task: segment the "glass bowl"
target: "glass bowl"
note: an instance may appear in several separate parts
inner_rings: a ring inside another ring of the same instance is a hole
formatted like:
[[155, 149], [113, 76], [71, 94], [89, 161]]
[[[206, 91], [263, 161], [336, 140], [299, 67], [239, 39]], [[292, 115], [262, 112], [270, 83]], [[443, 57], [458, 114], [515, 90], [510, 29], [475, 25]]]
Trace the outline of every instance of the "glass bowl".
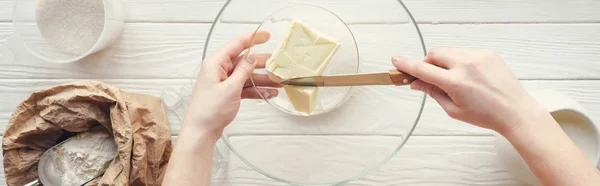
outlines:
[[87, 0], [83, 1], [71, 0], [16, 0], [14, 5], [13, 16], [13, 23], [18, 34], [22, 38], [27, 51], [39, 59], [47, 62], [56, 63], [69, 63], [77, 61], [106, 48], [114, 42], [120, 35], [122, 31], [124, 22], [124, 12], [121, 0], [103, 0], [93, 1]]
[[[321, 7], [310, 5], [296, 5], [283, 8], [272, 14], [261, 23], [256, 30], [265, 31], [271, 34], [270, 38], [266, 43], [258, 45], [250, 46], [246, 54], [254, 53], [260, 55], [270, 54], [273, 56], [287, 56], [292, 54], [282, 51], [287, 51], [296, 50], [298, 43], [287, 43], [288, 37], [295, 36], [299, 36], [306, 40], [303, 42], [310, 42], [323, 51], [332, 51], [319, 55], [303, 50], [300, 59], [293, 60], [304, 60], [296, 62], [299, 67], [294, 68], [304, 68], [312, 61], [326, 61], [323, 71], [320, 75], [350, 74], [354, 74], [358, 72], [359, 66], [359, 56], [356, 42], [352, 33], [345, 23], [333, 13]], [[317, 88], [305, 87], [284, 87], [278, 88], [279, 95], [271, 99], [267, 99], [256, 89], [259, 95], [270, 104], [286, 113], [301, 116], [312, 116], [326, 113], [331, 111], [342, 105], [347, 99], [352, 87], [321, 87]], [[315, 107], [311, 112], [302, 112], [297, 110], [292, 103], [290, 98], [286, 92], [291, 91], [295, 92], [300, 89], [317, 90], [316, 98]], [[273, 80], [277, 82], [289, 78], [298, 77], [296, 76], [283, 78], [265, 69], [257, 69], [253, 72], [264, 76], [268, 75]], [[255, 78], [251, 77], [252, 84], [256, 88], [260, 86], [255, 83]], [[317, 66], [313, 65], [313, 70], [320, 69]], [[272, 58], [274, 64], [279, 60]], [[307, 46], [299, 46], [300, 49]], [[305, 13], [310, 11], [310, 15]], [[277, 50], [283, 52], [276, 53]]]
[[[246, 171], [248, 167], [272, 179], [292, 185], [337, 185], [356, 180], [376, 170], [387, 162], [399, 152], [413, 131], [420, 118], [425, 100], [425, 94], [412, 90], [407, 86], [358, 86], [344, 88], [336, 104], [330, 108], [309, 116], [295, 113], [285, 108], [279, 108], [280, 104], [287, 102], [281, 90], [278, 98], [270, 100], [242, 100], [239, 112], [235, 120], [226, 127], [221, 139], [236, 157], [226, 157], [227, 167], [223, 174], [229, 179], [245, 179], [249, 173]], [[294, 19], [301, 19], [314, 28], [340, 40], [348, 40], [342, 47], [357, 48], [357, 50], [348, 49], [345, 56], [344, 52], [334, 54], [340, 58], [346, 57], [348, 61], [338, 62], [330, 62], [331, 67], [335, 64], [352, 66], [353, 70], [325, 71], [324, 74], [386, 72], [393, 67], [390, 57], [400, 55], [415, 59], [422, 59], [426, 53], [425, 47], [418, 27], [408, 10], [401, 1], [372, 1], [357, 9], [356, 4], [334, 3], [327, 1], [309, 1], [313, 4], [295, 4], [288, 1], [276, 1], [262, 0], [249, 3], [245, 1], [227, 1], [211, 26], [204, 49], [203, 59], [220, 49], [224, 44], [241, 35], [254, 32], [259, 29], [272, 32], [272, 38], [268, 43], [254, 46], [245, 52], [272, 53], [281, 41], [281, 32], [271, 28], [280, 23], [286, 27], [288, 23], [269, 19], [275, 15], [295, 15]], [[336, 32], [325, 29], [329, 23], [319, 21], [319, 17], [325, 20], [332, 20], [331, 24], [338, 24], [346, 30]], [[372, 14], [354, 13], [362, 11], [381, 11], [383, 14]], [[265, 70], [257, 69], [254, 73], [265, 73]], [[298, 11], [281, 11], [292, 8]], [[337, 19], [325, 18], [326, 14]], [[338, 35], [345, 32], [351, 36]], [[321, 100], [330, 98], [323, 96]], [[310, 8], [296, 8], [301, 6]]]

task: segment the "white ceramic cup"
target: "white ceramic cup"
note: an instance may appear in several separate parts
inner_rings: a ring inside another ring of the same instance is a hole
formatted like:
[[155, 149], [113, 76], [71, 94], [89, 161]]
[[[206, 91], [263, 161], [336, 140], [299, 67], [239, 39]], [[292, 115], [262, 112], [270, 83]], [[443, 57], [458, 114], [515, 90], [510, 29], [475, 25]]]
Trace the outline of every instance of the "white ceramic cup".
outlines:
[[[597, 166], [600, 161], [600, 135], [599, 128], [588, 116], [588, 111], [575, 100], [561, 93], [550, 90], [543, 90], [530, 93], [540, 103], [545, 106], [554, 118], [561, 126], [565, 132], [576, 144], [593, 164]], [[534, 175], [528, 167], [526, 163], [510, 143], [502, 136], [495, 132], [495, 144], [498, 158], [501, 163], [518, 179], [526, 183], [537, 186], [541, 186], [540, 182]]]
[[[46, 62], [59, 63], [68, 63], [77, 61], [85, 57], [104, 49], [116, 40], [120, 35], [123, 28], [124, 20], [124, 12], [121, 0], [103, 0], [104, 14], [104, 24], [100, 35], [93, 46], [83, 53], [75, 54], [63, 52], [46, 40], [39, 29], [36, 20], [36, 2], [40, 0], [16, 0], [14, 6], [13, 13], [14, 25], [17, 33], [23, 42], [28, 53]], [[12, 49], [14, 54], [18, 48]]]

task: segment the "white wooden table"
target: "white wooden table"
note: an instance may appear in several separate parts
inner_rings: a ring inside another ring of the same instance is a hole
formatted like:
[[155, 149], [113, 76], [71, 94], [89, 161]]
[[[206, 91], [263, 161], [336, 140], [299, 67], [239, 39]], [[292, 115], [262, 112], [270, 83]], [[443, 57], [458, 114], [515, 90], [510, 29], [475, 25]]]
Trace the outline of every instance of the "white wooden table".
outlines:
[[[600, 97], [600, 0], [489, 0], [485, 1], [467, 0], [404, 0], [418, 22], [428, 48], [443, 46], [451, 46], [492, 49], [498, 51], [528, 90], [553, 89], [563, 92], [575, 98], [592, 111], [592, 119], [600, 123]], [[3, 131], [14, 108], [32, 92], [58, 84], [79, 79], [97, 79], [118, 86], [127, 91], [143, 93], [159, 96], [162, 89], [168, 87], [176, 89], [188, 82], [193, 70], [200, 62], [207, 33], [214, 19], [226, 0], [123, 0], [126, 8], [126, 23], [121, 40], [104, 52], [78, 63], [58, 65], [35, 60], [6, 64], [0, 58], [0, 127]], [[407, 144], [396, 157], [375, 172], [348, 185], [524, 185], [511, 175], [496, 159], [491, 131], [478, 128], [450, 119], [433, 100], [429, 99], [426, 104], [421, 121]], [[244, 164], [234, 156], [230, 156], [228, 172], [212, 181], [217, 185], [283, 185], [259, 174]], [[370, 23], [366, 21], [351, 25], [359, 43], [376, 45], [377, 41], [386, 39], [369, 31], [390, 32], [388, 25], [381, 23]], [[12, 0], [0, 0], [0, 45], [14, 32], [12, 21]], [[329, 0], [332, 4], [343, 3], [362, 8], [361, 14], [378, 13], [368, 3], [389, 3], [396, 0]], [[233, 0], [233, 3], [268, 3], [276, 0]], [[172, 121], [174, 138], [178, 133], [179, 123]], [[137, 69], [140, 63], [148, 66], [143, 70]]]

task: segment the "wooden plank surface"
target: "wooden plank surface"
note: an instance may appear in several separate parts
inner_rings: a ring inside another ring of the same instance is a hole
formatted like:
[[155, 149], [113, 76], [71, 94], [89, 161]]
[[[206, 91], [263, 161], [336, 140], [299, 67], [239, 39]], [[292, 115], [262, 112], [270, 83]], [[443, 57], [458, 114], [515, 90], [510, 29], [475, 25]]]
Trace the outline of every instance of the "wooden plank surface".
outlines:
[[[591, 22], [596, 23], [600, 21], [600, 2], [593, 0], [553, 1], [541, 0], [492, 0], [488, 1], [462, 0], [449, 1], [443, 0], [404, 0], [406, 5], [419, 23], [537, 23], [578, 23]], [[250, 22], [259, 23], [277, 8], [285, 6], [291, 2], [300, 3], [316, 3], [335, 12], [350, 23], [376, 23], [405, 21], [406, 17], [399, 9], [400, 8], [396, 0], [367, 0], [354, 0], [350, 1], [344, 0], [317, 1], [313, 0], [298, 1], [284, 0], [236, 0], [231, 3], [231, 11], [244, 10], [243, 7], [252, 7], [257, 12], [241, 16], [225, 16], [223, 21], [232, 22]], [[181, 7], [181, 10], [174, 15], [180, 15], [186, 12], [195, 12], [190, 8], [197, 6]], [[171, 5], [165, 4], [167, 9], [173, 9]], [[196, 1], [196, 4], [206, 4], [202, 1]], [[152, 17], [161, 15], [149, 15]]]
[[[136, 0], [122, 0], [125, 17], [124, 18], [126, 22], [176, 22], [199, 23], [212, 23], [223, 5], [225, 4], [226, 0], [203, 0], [199, 1], [189, 0], [179, 0], [175, 1], [161, 0], [146, 0], [142, 1]], [[11, 22], [13, 17], [13, 0], [0, 0], [0, 22]]]
[[7, 37], [14, 33], [14, 29], [12, 25], [12, 23], [0, 23], [0, 45], [6, 41]]
[[[313, 14], [304, 16], [309, 19], [312, 16], [323, 16], [318, 9], [313, 9], [301, 6], [307, 4], [322, 7], [335, 13], [347, 24], [372, 24], [377, 23], [381, 24], [392, 23], [408, 23], [409, 19], [408, 15], [397, 0], [369, 0], [367, 4], [364, 0], [346, 0], [342, 1], [338, 0], [331, 1], [311, 0], [298, 1], [290, 0], [237, 0], [231, 2], [223, 13], [221, 21], [229, 23], [260, 23], [264, 20], [275, 14], [276, 18], [289, 16], [295, 13], [301, 15], [302, 11], [312, 10]], [[249, 15], [240, 16], [238, 12], [242, 12], [250, 8], [255, 11]], [[275, 13], [284, 8], [286, 13]]]
[[10, 22], [12, 21], [13, 3], [14, 3], [13, 0], [0, 0], [0, 22]]
[[[95, 79], [118, 78], [129, 78], [133, 79], [146, 78], [184, 78], [193, 76], [193, 70], [200, 65], [204, 45], [210, 24], [193, 24], [171, 23], [156, 24], [150, 23], [127, 23], [125, 27], [121, 38], [111, 47], [77, 62], [68, 64], [55, 64], [42, 61], [27, 53], [23, 45], [18, 42], [13, 42], [17, 49], [20, 53], [14, 55], [22, 60], [16, 60], [18, 64], [0, 62], [0, 78], [13, 79], [46, 78], [91, 78]], [[11, 27], [11, 25], [2, 25]]]
[[[488, 48], [499, 52], [520, 79], [600, 79], [600, 67], [598, 60], [600, 56], [600, 34], [596, 30], [600, 29], [600, 24], [554, 24], [464, 25], [420, 25], [428, 49], [437, 46], [451, 47]], [[0, 62], [0, 78], [16, 79], [41, 78], [92, 78], [96, 79], [123, 78], [143, 79], [150, 78], [192, 78], [195, 70], [200, 63], [205, 40], [211, 24], [147, 23], [131, 23], [126, 25], [122, 39], [112, 47], [98, 54], [73, 64], [52, 64], [37, 60], [31, 56], [24, 62], [17, 64], [7, 64]], [[375, 64], [388, 65], [389, 56], [396, 54], [406, 54], [416, 57], [420, 56], [419, 41], [414, 31], [408, 25], [401, 24], [397, 25], [353, 25], [351, 28], [357, 40], [361, 58], [361, 64]], [[220, 48], [223, 44], [241, 34], [254, 29], [255, 25], [234, 24], [220, 25], [215, 28], [218, 32], [210, 39], [209, 48], [213, 51]], [[11, 24], [0, 24], [0, 34], [7, 35], [13, 30]], [[140, 65], [144, 65], [143, 70], [139, 70]]]
[[[428, 136], [412, 136], [404, 147], [387, 163], [377, 170], [363, 178], [346, 185], [464, 185], [526, 185], [515, 179], [497, 159], [493, 144], [493, 138], [488, 136], [478, 137], [450, 137]], [[245, 152], [244, 157], [249, 158], [258, 158], [254, 160], [266, 169], [278, 166], [277, 161], [266, 164], [260, 161], [279, 160], [289, 158], [294, 158], [300, 162], [311, 157], [307, 152], [314, 152], [299, 150], [295, 148], [285, 151], [266, 149], [269, 144], [276, 144], [284, 137], [270, 136], [265, 137], [253, 136], [246, 136], [237, 140], [239, 144], [239, 150]], [[233, 154], [229, 154], [228, 163], [223, 176], [212, 180], [218, 185], [286, 185], [274, 181], [256, 172], [245, 164]], [[316, 139], [312, 137], [298, 138], [298, 146], [311, 149], [319, 147], [319, 143], [309, 143]], [[388, 144], [377, 143], [378, 139], [384, 141], [385, 138], [375, 138], [361, 139], [371, 141], [375, 149], [385, 149]], [[336, 168], [350, 168], [361, 163], [368, 163], [369, 158], [355, 160], [359, 163], [336, 165]], [[349, 143], [345, 145], [341, 145], [337, 151], [351, 150], [353, 148], [360, 148], [361, 144]], [[296, 176], [301, 177], [306, 175], [297, 175], [295, 171], [276, 173], [282, 176], [292, 177]], [[372, 151], [361, 156], [378, 156], [381, 151]], [[309, 179], [322, 177], [319, 175], [308, 173]], [[316, 169], [327, 169], [320, 165], [314, 165]], [[344, 160], [336, 159], [326, 163], [331, 163]], [[325, 174], [334, 177], [336, 173]], [[265, 153], [264, 149], [273, 153]], [[309, 169], [314, 167], [303, 167]], [[338, 153], [333, 152], [332, 156]]]
[[[438, 185], [462, 185], [469, 186], [482, 185], [497, 186], [512, 185], [519, 186], [525, 184], [515, 179], [497, 159], [493, 144], [493, 138], [488, 136], [482, 137], [451, 137], [429, 136], [413, 136], [408, 141], [406, 145], [387, 163], [377, 170], [361, 179], [352, 182], [346, 185], [358, 186], [379, 185], [415, 185], [419, 186]], [[235, 155], [219, 144], [221, 150], [225, 150], [223, 154], [227, 164], [220, 175], [212, 178], [212, 185], [288, 185], [273, 180], [257, 172], [245, 164]], [[270, 158], [281, 159], [281, 153], [289, 153], [291, 152], [263, 153], [268, 151], [247, 150], [256, 146], [257, 142], [266, 143], [277, 143], [277, 137], [262, 137], [258, 139], [247, 140], [239, 139], [247, 144], [244, 150], [255, 154], [246, 154], [246, 156], [262, 157], [266, 160]], [[297, 153], [290, 158], [295, 157], [300, 159], [309, 151], [294, 151]], [[3, 171], [0, 171], [0, 185], [6, 185]], [[378, 143], [379, 148], [384, 148], [386, 144]], [[368, 140], [374, 143], [379, 139], [374, 138]], [[307, 139], [297, 139], [300, 140], [314, 140], [309, 136]], [[340, 169], [346, 165], [335, 165]], [[173, 141], [177, 140], [175, 135]], [[244, 137], [249, 139], [254, 137]], [[0, 169], [3, 169], [1, 163]], [[351, 148], [353, 146], [345, 146]]]
[[[238, 118], [247, 118], [258, 117], [258, 119], [248, 121], [256, 124], [234, 123], [230, 129], [232, 133], [247, 134], [298, 134], [320, 132], [324, 131], [312, 131], [317, 129], [345, 131], [346, 134], [366, 134], [359, 131], [351, 132], [353, 129], [360, 128], [378, 135], [392, 135], [400, 133], [402, 128], [364, 128], [359, 125], [333, 126], [324, 125], [319, 128], [311, 128], [305, 125], [285, 125], [292, 128], [279, 127], [278, 123], [289, 122], [290, 118], [273, 108], [268, 107], [259, 115], [253, 114], [264, 110], [241, 112]], [[600, 99], [596, 96], [600, 94], [600, 81], [594, 80], [562, 81], [558, 80], [521, 81], [528, 91], [551, 89], [565, 93], [581, 103], [584, 107], [592, 111], [590, 116], [593, 121], [600, 122], [600, 114], [594, 111], [600, 110]], [[413, 135], [423, 135], [427, 136], [438, 135], [491, 135], [490, 131], [466, 124], [448, 117], [437, 103], [428, 97], [421, 119]], [[59, 80], [0, 80], [0, 116], [0, 131], [4, 131], [13, 110], [18, 104], [33, 92], [54, 86], [58, 84], [74, 81], [67, 79]], [[161, 95], [162, 90], [166, 88], [179, 91], [180, 87], [188, 85], [189, 81], [185, 80], [140, 80], [106, 79], [104, 82], [117, 86], [126, 91], [141, 93], [157, 96]], [[177, 134], [180, 128], [180, 123], [174, 114], [169, 115], [173, 135]], [[405, 115], [401, 114], [389, 119], [381, 118], [391, 123], [397, 123], [395, 118], [411, 118], [415, 115]], [[387, 101], [400, 101], [396, 103], [390, 103], [387, 105], [397, 105], [404, 104], [401, 99], [388, 99]], [[266, 115], [277, 115], [281, 117], [272, 118], [260, 117]], [[383, 129], [394, 129], [389, 132]]]
[[600, 33], [595, 30], [600, 29], [600, 24], [553, 24], [541, 25], [519, 24], [506, 25], [500, 24], [490, 25], [421, 25], [422, 31], [428, 47], [456, 47], [481, 48], [495, 50], [500, 54], [519, 78], [524, 79], [600, 79], [600, 52]]
[[[600, 109], [600, 78], [598, 61], [600, 48], [600, 1], [590, 0], [557, 1], [537, 0], [492, 0], [488, 1], [462, 0], [404, 0], [420, 26], [428, 48], [440, 46], [452, 46], [493, 49], [498, 51], [517, 75], [528, 90], [554, 89], [573, 97], [590, 110], [592, 120], [600, 123], [600, 115], [595, 111]], [[8, 63], [0, 58], [0, 131], [4, 129], [15, 106], [32, 92], [58, 84], [79, 79], [99, 79], [129, 91], [159, 96], [164, 88], [177, 90], [188, 83], [200, 61], [210, 25], [226, 0], [144, 0], [124, 0], [127, 24], [121, 40], [109, 49], [77, 63], [59, 65], [46, 63], [18, 53], [18, 57], [26, 60], [16, 63]], [[388, 163], [370, 175], [347, 185], [522, 185], [497, 162], [490, 131], [472, 126], [449, 118], [435, 102], [429, 98], [418, 126], [405, 147]], [[362, 151], [383, 153], [372, 155], [378, 157], [359, 159], [349, 156], [326, 162], [332, 167], [357, 172], [389, 150], [397, 141], [389, 134], [399, 133], [402, 129], [373, 128], [365, 130], [375, 135], [365, 137], [365, 133], [344, 131], [348, 137], [338, 141], [339, 149], [328, 149], [331, 136], [301, 136], [311, 131], [301, 127], [282, 129], [267, 123], [287, 122], [286, 117], [276, 117], [266, 122], [234, 128], [228, 132], [235, 132], [234, 140], [240, 151], [257, 162], [273, 160], [288, 161], [290, 157], [297, 157], [307, 152], [300, 149], [318, 149], [325, 153], [339, 153], [339, 150], [355, 153]], [[407, 22], [406, 15], [392, 8], [396, 0], [342, 0], [320, 1], [307, 0], [302, 2], [319, 3], [335, 11], [349, 23], [359, 45], [362, 64], [366, 65], [365, 71], [387, 68], [390, 54], [403, 54], [416, 58], [420, 57], [419, 45], [409, 24], [397, 24]], [[274, 0], [234, 0], [222, 21], [234, 24], [218, 24], [215, 37], [210, 40], [209, 47], [212, 51], [238, 34], [254, 29], [255, 25], [242, 23], [258, 23], [268, 13], [264, 8], [281, 7], [284, 3]], [[256, 172], [232, 154], [228, 155], [227, 171], [213, 180], [214, 185], [283, 185]], [[5, 43], [6, 37], [12, 33], [12, 0], [0, 0], [0, 44]], [[330, 173], [314, 176], [297, 170], [278, 173], [291, 178], [311, 178], [315, 180], [325, 180], [325, 176], [340, 178], [345, 175]], [[180, 123], [171, 112], [169, 118], [174, 136], [180, 131]], [[240, 15], [250, 4], [258, 13]], [[316, 165], [308, 161], [304, 164], [288, 164], [306, 169]], [[275, 164], [263, 168], [273, 171], [279, 170]], [[280, 145], [290, 143], [299, 144], [288, 149]], [[375, 92], [385, 93], [391, 90], [382, 89]], [[369, 143], [350, 143], [355, 140]], [[279, 134], [265, 137], [266, 133]], [[345, 130], [324, 127], [328, 130]], [[348, 126], [349, 130], [360, 126]], [[0, 180], [4, 180], [4, 175], [0, 173]], [[292, 139], [288, 135], [300, 136]]]
[[[422, 23], [543, 23], [600, 22], [600, 2], [593, 0], [552, 1], [542, 0], [492, 0], [488, 1], [462, 0], [449, 1], [443, 0], [404, 0], [405, 4], [414, 15], [417, 22]], [[126, 20], [137, 22], [211, 22], [226, 0], [203, 0], [199, 1], [185, 0], [172, 1], [166, 0], [152, 0], [148, 1], [124, 0], [123, 2], [126, 9]], [[0, 0], [0, 21], [11, 21], [12, 15], [12, 0]], [[242, 21], [251, 18], [257, 23], [267, 12], [256, 11], [259, 13], [237, 17], [234, 21]], [[381, 13], [380, 8], [390, 8], [366, 6], [367, 9], [361, 9], [359, 15]], [[243, 0], [242, 3], [251, 3], [257, 5], [280, 4], [278, 0], [265, 0], [255, 1]], [[349, 8], [345, 9], [340, 8], [338, 14], [351, 16], [356, 9]], [[351, 5], [355, 7], [364, 7], [361, 3], [369, 0], [353, 0]], [[343, 5], [346, 0], [334, 0], [326, 3], [330, 5]], [[387, 4], [395, 0], [377, 0]], [[354, 15], [358, 20], [363, 19]], [[395, 18], [384, 18], [391, 20]]]
[[551, 0], [489, 0], [485, 1], [471, 0], [455, 0], [451, 1], [443, 0], [403, 0], [409, 9], [415, 16], [419, 23], [580, 23], [584, 22], [597, 23], [600, 21], [600, 2], [593, 0], [573, 0], [569, 1]]
[[123, 2], [125, 13], [125, 18], [126, 22], [165, 22], [196, 23], [212, 23], [227, 0], [179, 0], [175, 1], [171, 0], [122, 0]]

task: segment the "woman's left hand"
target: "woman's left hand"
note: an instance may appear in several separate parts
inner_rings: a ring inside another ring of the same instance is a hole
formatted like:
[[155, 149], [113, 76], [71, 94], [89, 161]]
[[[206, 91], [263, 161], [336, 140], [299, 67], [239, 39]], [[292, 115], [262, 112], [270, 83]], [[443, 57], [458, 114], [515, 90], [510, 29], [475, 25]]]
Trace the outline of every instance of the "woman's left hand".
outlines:
[[[183, 126], [187, 131], [190, 128], [195, 131], [199, 130], [210, 136], [216, 141], [221, 135], [224, 129], [235, 117], [239, 110], [240, 104], [242, 99], [262, 99], [261, 95], [267, 99], [278, 95], [278, 91], [268, 87], [279, 87], [279, 84], [270, 80], [266, 74], [257, 74], [253, 73], [255, 68], [264, 68], [266, 60], [270, 57], [270, 54], [259, 54], [239, 55], [250, 46], [267, 42], [270, 38], [269, 32], [259, 31], [255, 33], [250, 33], [240, 37], [232, 41], [214, 54], [208, 57], [203, 61], [186, 113]], [[255, 89], [250, 79], [251, 75], [258, 88], [258, 93]]]

